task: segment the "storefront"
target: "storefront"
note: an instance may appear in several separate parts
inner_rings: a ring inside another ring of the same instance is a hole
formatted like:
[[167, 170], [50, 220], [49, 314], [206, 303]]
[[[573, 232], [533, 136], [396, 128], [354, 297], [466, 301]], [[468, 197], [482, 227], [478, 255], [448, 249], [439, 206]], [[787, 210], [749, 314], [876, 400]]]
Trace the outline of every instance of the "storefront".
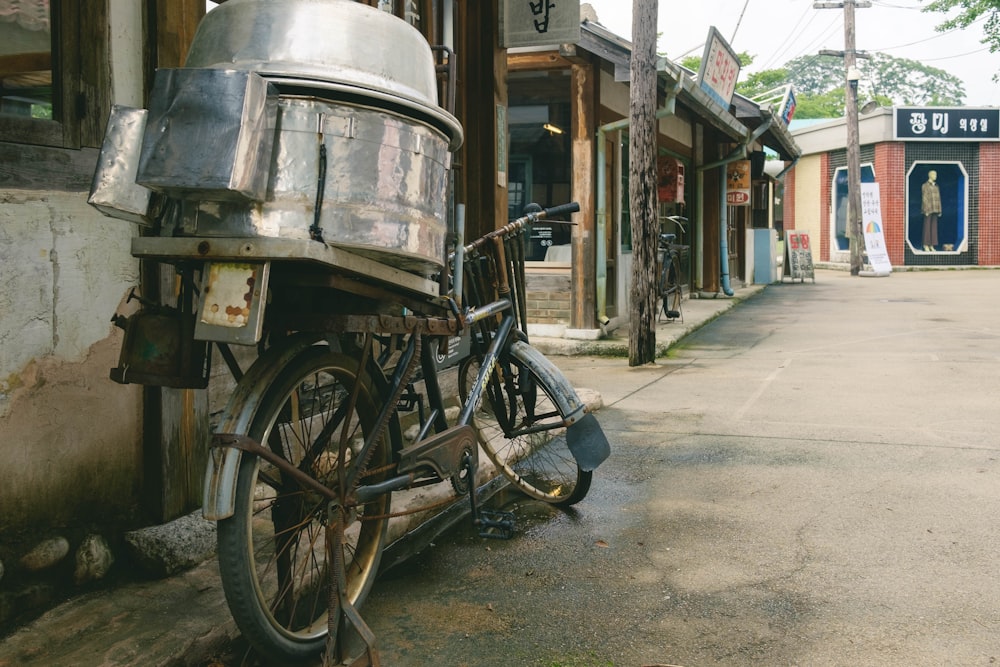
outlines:
[[[1000, 220], [996, 211], [1000, 202], [1000, 174], [996, 168], [1000, 145], [1000, 112], [997, 108], [937, 107], [896, 107], [861, 115], [859, 125], [861, 140], [861, 183], [878, 183], [885, 241], [892, 266], [992, 266], [1000, 264]], [[849, 265], [849, 239], [847, 233], [847, 175], [844, 120], [838, 120], [794, 130], [793, 134], [803, 150], [803, 156], [791, 174], [794, 188], [785, 212], [786, 226], [810, 232], [819, 251], [818, 261]]]

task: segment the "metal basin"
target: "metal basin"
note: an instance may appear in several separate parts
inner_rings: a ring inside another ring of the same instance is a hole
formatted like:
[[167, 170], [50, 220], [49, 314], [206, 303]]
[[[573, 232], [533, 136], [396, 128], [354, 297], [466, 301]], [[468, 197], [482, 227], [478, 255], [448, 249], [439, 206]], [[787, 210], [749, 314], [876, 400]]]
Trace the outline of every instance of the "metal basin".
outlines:
[[252, 70], [275, 82], [316, 88], [365, 97], [375, 106], [401, 106], [404, 111], [430, 123], [446, 134], [453, 151], [462, 143], [462, 130], [457, 120], [438, 106], [435, 59], [421, 32], [395, 16], [351, 0], [230, 0], [207, 14], [199, 26], [186, 62], [186, 67]]
[[[374, 108], [344, 105], [317, 98], [284, 96], [278, 100], [278, 125], [265, 201], [256, 203], [217, 202], [186, 202], [181, 222], [183, 235], [235, 237], [315, 238], [317, 223], [322, 240], [411, 272], [429, 274], [443, 266], [446, 226], [448, 147], [446, 138], [437, 130], [401, 115]], [[325, 177], [322, 164], [321, 149], [325, 152]], [[319, 196], [319, 217], [315, 215]]]

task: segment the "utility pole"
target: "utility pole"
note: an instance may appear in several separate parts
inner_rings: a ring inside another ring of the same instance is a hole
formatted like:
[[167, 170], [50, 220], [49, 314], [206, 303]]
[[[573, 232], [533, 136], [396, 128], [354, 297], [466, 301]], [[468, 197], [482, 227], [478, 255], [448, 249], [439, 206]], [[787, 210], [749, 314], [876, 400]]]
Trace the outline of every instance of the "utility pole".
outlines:
[[[844, 24], [845, 46], [843, 54], [846, 79], [845, 94], [847, 129], [848, 196], [847, 228], [850, 245], [850, 271], [852, 276], [859, 276], [862, 266], [862, 248], [863, 242], [861, 212], [860, 149], [857, 90], [860, 73], [856, 65], [856, 58], [860, 55], [855, 49], [855, 8], [870, 8], [872, 3], [868, 0], [845, 0], [841, 3], [825, 2], [815, 2], [813, 7], [818, 9], [835, 8], [844, 8]], [[829, 52], [821, 52], [821, 55], [835, 55]]]
[[638, 366], [655, 361], [655, 328], [657, 297], [655, 292], [658, 224], [657, 214], [656, 161], [656, 122], [657, 84], [656, 61], [656, 32], [658, 0], [633, 0], [633, 45], [631, 59], [630, 102], [629, 192], [631, 221], [633, 233], [633, 259], [630, 292], [629, 366]]

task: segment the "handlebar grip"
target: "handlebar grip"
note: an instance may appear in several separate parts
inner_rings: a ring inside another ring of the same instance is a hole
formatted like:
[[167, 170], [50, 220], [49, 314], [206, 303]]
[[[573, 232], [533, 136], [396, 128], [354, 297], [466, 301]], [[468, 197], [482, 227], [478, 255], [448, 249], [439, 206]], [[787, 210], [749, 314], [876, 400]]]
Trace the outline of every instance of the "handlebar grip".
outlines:
[[560, 205], [550, 208], [544, 210], [544, 214], [546, 218], [549, 218], [566, 214], [574, 213], [580, 211], [580, 206], [578, 202], [572, 202]]

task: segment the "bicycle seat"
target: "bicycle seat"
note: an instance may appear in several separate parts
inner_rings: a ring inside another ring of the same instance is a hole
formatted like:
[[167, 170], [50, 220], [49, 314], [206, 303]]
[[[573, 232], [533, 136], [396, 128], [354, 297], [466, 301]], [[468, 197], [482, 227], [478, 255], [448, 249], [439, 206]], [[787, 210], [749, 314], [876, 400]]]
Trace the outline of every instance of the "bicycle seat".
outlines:
[[659, 242], [662, 244], [670, 244], [674, 242], [677, 235], [674, 233], [659, 233]]

